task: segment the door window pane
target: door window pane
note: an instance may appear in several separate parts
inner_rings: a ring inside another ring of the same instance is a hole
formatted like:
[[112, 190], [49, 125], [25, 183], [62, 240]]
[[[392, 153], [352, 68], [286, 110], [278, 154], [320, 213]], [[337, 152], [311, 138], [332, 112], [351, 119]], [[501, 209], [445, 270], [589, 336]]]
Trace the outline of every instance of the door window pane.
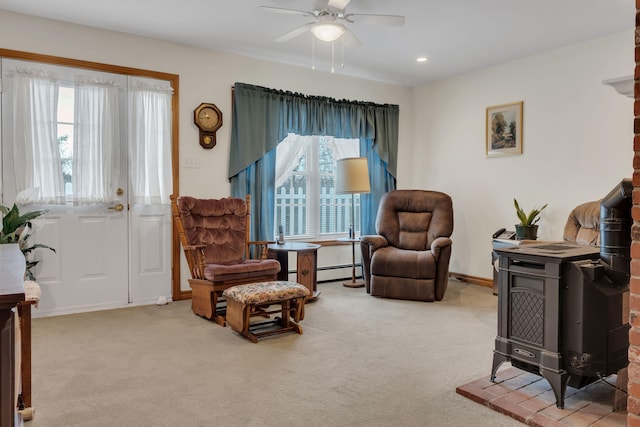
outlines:
[[57, 131], [58, 141], [65, 191], [65, 196], [69, 199], [73, 196], [72, 181], [73, 163], [74, 129], [74, 89], [71, 87], [59, 87], [57, 111]]

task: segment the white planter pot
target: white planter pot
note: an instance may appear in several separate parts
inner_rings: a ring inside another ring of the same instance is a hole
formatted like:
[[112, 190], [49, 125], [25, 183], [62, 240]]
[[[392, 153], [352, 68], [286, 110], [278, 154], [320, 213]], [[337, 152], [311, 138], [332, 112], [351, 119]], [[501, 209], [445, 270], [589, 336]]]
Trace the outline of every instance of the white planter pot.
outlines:
[[18, 244], [0, 244], [0, 294], [20, 293], [25, 291], [23, 284], [26, 266], [25, 258]]

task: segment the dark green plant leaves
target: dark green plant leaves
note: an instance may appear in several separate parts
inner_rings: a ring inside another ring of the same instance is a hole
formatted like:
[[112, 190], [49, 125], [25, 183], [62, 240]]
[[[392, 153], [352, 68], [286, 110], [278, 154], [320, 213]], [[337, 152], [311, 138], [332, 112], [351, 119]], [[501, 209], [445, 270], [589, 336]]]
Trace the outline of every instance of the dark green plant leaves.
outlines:
[[514, 205], [518, 219], [520, 220], [520, 224], [524, 226], [535, 225], [540, 219], [540, 213], [546, 208], [548, 204], [543, 205], [540, 209], [533, 209], [528, 213], [523, 210], [520, 206], [516, 199], [514, 197]]
[[[2, 229], [0, 232], [0, 244], [18, 243], [22, 252], [26, 258], [34, 249], [41, 248], [48, 249], [56, 253], [55, 249], [43, 244], [36, 243], [32, 245], [28, 245], [28, 241], [30, 237], [31, 221], [47, 212], [43, 210], [32, 211], [21, 215], [16, 204], [10, 209], [4, 205], [0, 205], [0, 211], [3, 215], [2, 220]], [[40, 261], [26, 260], [26, 275], [29, 280], [35, 280], [32, 269]]]

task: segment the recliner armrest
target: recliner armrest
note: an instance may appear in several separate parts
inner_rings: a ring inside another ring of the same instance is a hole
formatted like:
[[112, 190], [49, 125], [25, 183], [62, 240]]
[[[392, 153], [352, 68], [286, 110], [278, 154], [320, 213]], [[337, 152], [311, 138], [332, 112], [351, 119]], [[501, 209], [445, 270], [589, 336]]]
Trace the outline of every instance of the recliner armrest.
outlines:
[[435, 258], [438, 259], [442, 248], [453, 245], [452, 244], [452, 240], [450, 238], [444, 237], [438, 237], [432, 242], [431, 246], [431, 250]]
[[377, 249], [388, 246], [388, 242], [386, 238], [380, 235], [366, 235], [361, 237], [361, 243], [366, 243], [369, 247], [369, 254], [373, 254]]
[[362, 259], [362, 269], [366, 292], [370, 294], [370, 262], [374, 252], [378, 249], [388, 246], [388, 242], [386, 238], [380, 235], [363, 235], [360, 240], [360, 244]]

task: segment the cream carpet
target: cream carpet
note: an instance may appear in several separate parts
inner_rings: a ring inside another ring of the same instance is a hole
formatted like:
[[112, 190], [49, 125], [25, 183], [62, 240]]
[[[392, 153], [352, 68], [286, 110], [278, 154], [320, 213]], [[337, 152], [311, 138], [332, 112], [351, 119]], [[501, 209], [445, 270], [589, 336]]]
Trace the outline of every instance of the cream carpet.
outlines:
[[302, 426], [515, 426], [523, 424], [456, 394], [456, 387], [490, 373], [496, 328], [497, 300], [490, 289], [451, 280], [443, 302], [427, 303], [376, 298], [366, 294], [364, 289], [344, 288], [340, 282], [319, 285], [320, 297], [307, 305], [302, 335], [288, 334], [265, 338], [255, 345], [231, 331], [192, 314], [189, 301], [38, 319], [33, 320], [33, 420], [24, 424], [28, 427], [201, 426], [297, 427]]

